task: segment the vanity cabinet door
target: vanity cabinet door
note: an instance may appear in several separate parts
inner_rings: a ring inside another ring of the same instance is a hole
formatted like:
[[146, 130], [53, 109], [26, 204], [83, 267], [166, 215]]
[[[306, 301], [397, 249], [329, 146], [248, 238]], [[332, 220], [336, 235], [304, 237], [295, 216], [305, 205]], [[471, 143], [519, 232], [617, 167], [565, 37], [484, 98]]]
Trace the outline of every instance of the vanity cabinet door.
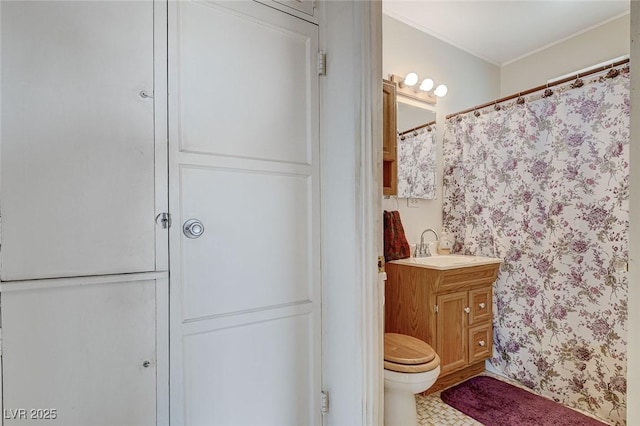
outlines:
[[460, 291], [460, 292], [438, 295], [436, 301], [438, 308], [436, 315], [436, 324], [437, 329], [436, 336], [436, 351], [440, 357], [441, 363], [441, 376], [467, 366], [467, 349], [468, 345], [467, 324], [467, 318], [468, 314], [465, 310], [468, 306], [468, 291]]

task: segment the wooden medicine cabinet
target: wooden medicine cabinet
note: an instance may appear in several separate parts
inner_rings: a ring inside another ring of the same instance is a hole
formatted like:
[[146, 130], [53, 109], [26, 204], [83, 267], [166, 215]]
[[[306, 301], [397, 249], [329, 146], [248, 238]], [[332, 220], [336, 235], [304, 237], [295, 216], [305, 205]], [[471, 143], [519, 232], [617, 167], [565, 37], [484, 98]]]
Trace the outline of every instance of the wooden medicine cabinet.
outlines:
[[387, 80], [383, 80], [383, 174], [383, 195], [397, 195], [397, 109], [396, 105], [397, 91], [396, 84]]

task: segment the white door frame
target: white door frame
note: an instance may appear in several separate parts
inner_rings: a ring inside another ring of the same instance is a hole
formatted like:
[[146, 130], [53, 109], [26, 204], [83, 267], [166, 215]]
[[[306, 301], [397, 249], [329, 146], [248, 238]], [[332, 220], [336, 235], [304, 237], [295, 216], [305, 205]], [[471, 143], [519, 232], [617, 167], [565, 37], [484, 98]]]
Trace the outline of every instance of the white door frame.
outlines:
[[326, 425], [381, 426], [383, 417], [383, 286], [377, 270], [377, 258], [382, 252], [381, 188], [382, 132], [382, 6], [380, 1], [323, 1], [318, 3], [321, 22], [321, 48], [327, 52], [327, 75], [321, 79], [321, 115], [323, 243], [323, 383], [331, 398], [330, 410], [325, 419]]
[[383, 234], [381, 206], [382, 200], [382, 125], [383, 121], [382, 110], [382, 6], [380, 1], [364, 2], [362, 13], [359, 18], [361, 29], [361, 48], [363, 68], [362, 77], [362, 109], [360, 123], [362, 142], [360, 149], [360, 159], [362, 166], [360, 174], [362, 192], [359, 196], [359, 215], [362, 221], [360, 229], [362, 237], [362, 275], [363, 279], [361, 291], [363, 302], [363, 328], [361, 332], [363, 336], [364, 393], [364, 423], [368, 425], [382, 425], [384, 402], [383, 356], [384, 308], [384, 279], [378, 271], [378, 259], [383, 253]]

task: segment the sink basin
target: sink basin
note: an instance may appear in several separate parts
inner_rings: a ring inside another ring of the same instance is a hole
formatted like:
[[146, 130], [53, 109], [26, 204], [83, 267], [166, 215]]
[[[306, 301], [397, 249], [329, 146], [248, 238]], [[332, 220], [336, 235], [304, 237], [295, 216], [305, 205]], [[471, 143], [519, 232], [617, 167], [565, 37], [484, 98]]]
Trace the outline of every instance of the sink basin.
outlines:
[[432, 269], [443, 270], [500, 263], [502, 262], [502, 259], [498, 258], [479, 256], [459, 255], [451, 254], [453, 255], [439, 255], [427, 257], [409, 258], [391, 261], [390, 263], [420, 267]]

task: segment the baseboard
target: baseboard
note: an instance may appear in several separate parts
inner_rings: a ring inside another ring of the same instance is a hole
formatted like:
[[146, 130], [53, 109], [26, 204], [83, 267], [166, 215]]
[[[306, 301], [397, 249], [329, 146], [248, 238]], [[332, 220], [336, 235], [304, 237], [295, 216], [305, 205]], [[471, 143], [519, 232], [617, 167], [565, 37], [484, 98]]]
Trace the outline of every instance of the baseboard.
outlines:
[[497, 369], [490, 361], [491, 360], [486, 360], [485, 363], [485, 370], [489, 373], [490, 373], [499, 377], [505, 378], [509, 380], [513, 380], [503, 372]]
[[469, 378], [477, 375], [485, 371], [485, 362], [481, 360], [481, 362], [474, 364], [463, 369], [449, 374], [448, 375], [439, 377], [435, 384], [426, 391], [421, 394], [425, 396], [435, 392], [437, 392], [459, 383]]

